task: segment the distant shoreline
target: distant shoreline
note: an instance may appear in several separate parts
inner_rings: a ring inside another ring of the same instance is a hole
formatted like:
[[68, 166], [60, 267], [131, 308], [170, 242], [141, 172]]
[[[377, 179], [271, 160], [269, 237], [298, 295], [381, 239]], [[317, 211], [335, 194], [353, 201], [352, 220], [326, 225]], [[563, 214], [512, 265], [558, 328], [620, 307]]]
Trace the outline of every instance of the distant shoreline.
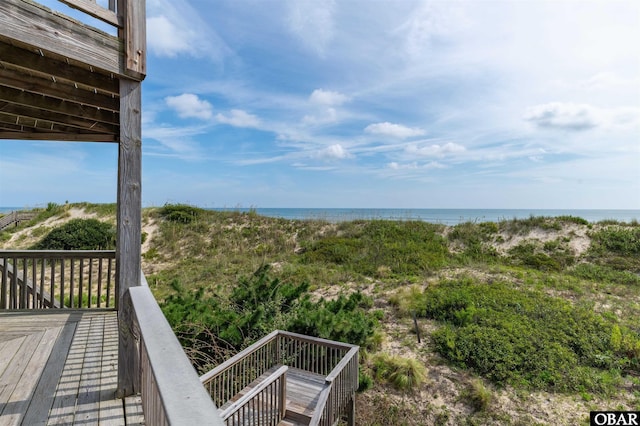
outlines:
[[[466, 222], [496, 222], [515, 219], [526, 219], [532, 216], [556, 217], [561, 216], [571, 216], [583, 218], [589, 222], [594, 223], [606, 220], [612, 220], [629, 223], [640, 220], [640, 209], [405, 209], [383, 208], [263, 208], [224, 207], [220, 208], [205, 208], [206, 210], [239, 212], [246, 213], [255, 213], [263, 216], [293, 220], [324, 220], [330, 222], [341, 222], [355, 220], [416, 220], [447, 225], [455, 225]], [[0, 213], [4, 214], [16, 210], [24, 210], [19, 207], [0, 207]]]

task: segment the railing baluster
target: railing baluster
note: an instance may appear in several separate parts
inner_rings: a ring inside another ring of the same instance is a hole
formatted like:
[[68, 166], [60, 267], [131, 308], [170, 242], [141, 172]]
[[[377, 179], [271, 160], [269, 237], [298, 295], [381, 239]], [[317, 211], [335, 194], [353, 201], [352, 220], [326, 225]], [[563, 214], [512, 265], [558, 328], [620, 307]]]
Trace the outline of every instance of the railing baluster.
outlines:
[[7, 304], [8, 282], [8, 260], [5, 256], [1, 258], [3, 267], [2, 270], [2, 275], [0, 287], [0, 309], [7, 309]]
[[[25, 279], [27, 274], [26, 273], [26, 261], [25, 259], [21, 259], [20, 264], [21, 262], [22, 275], [23, 279], [21, 284], [20, 285], [20, 307], [21, 309], [25, 309], [27, 304], [27, 290], [26, 281]], [[17, 269], [13, 271], [17, 273]]]
[[[46, 263], [46, 259], [42, 259], [41, 265], [40, 278], [40, 306], [41, 308], [45, 308], [44, 296], [45, 290], [45, 277]], [[50, 301], [50, 305], [47, 307], [52, 307], [51, 304], [52, 301]]]
[[83, 303], [83, 293], [84, 263], [84, 259], [80, 258], [79, 269], [79, 298], [78, 307], [82, 309]]
[[65, 290], [64, 292], [65, 282], [64, 276], [65, 266], [65, 260], [62, 258], [60, 258], [60, 307], [64, 307], [65, 303], [64, 302], [64, 296]]
[[32, 267], [32, 278], [33, 288], [31, 293], [32, 295], [32, 309], [36, 309], [37, 307], [37, 286], [36, 288], [37, 278], [36, 276], [37, 268], [36, 269], [37, 264], [36, 259], [32, 259], [31, 265]]
[[89, 262], [88, 260], [89, 265], [88, 280], [87, 286], [88, 290], [88, 300], [87, 307], [91, 309], [92, 303], [92, 299], [93, 277], [93, 258], [89, 258]]
[[50, 280], [50, 294], [52, 298], [55, 298], [55, 262], [56, 264], [55, 259], [50, 259], [50, 271], [51, 275]]
[[75, 260], [71, 258], [70, 265], [70, 291], [69, 289], [70, 297], [70, 308], [74, 308], [77, 304], [78, 303], [74, 303], [75, 295], [74, 289], [75, 269]]
[[112, 262], [112, 261], [111, 257], [108, 260], [107, 271], [108, 269], [107, 276], [107, 280], [106, 299], [106, 307], [110, 307], [111, 285]]
[[101, 306], [102, 284], [103, 264], [103, 259], [99, 257], [98, 262], [98, 273], [97, 300], [97, 307], [100, 308]]

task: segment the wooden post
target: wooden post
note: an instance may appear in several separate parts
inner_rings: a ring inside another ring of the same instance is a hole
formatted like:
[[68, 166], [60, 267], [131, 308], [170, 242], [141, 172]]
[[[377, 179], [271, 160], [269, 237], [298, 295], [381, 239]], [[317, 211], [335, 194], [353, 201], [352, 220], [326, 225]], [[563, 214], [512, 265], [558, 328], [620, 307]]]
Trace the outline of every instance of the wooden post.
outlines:
[[146, 13], [144, 0], [118, 0], [118, 13], [123, 19], [123, 28], [120, 29], [120, 38], [124, 40], [124, 46], [125, 68], [123, 72], [128, 75], [141, 80], [146, 74]]
[[117, 229], [116, 266], [117, 303], [119, 328], [118, 383], [118, 395], [122, 397], [135, 394], [139, 387], [139, 373], [136, 368], [137, 350], [129, 304], [125, 302], [129, 286], [140, 286], [141, 280], [141, 112], [141, 83], [136, 81], [120, 79], [120, 133], [118, 167]]
[[355, 400], [355, 393], [352, 393], [349, 401], [347, 407], [347, 425], [350, 426], [355, 426], [356, 413]]

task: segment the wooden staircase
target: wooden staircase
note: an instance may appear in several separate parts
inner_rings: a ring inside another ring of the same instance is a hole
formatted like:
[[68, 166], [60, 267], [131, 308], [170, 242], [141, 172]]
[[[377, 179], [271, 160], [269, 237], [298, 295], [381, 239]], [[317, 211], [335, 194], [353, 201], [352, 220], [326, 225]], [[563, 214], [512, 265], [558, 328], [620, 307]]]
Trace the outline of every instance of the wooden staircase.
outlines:
[[227, 426], [254, 425], [334, 425], [346, 413], [350, 425], [354, 425], [355, 413], [354, 397], [358, 384], [358, 347], [342, 343], [281, 331], [275, 331], [201, 377], [201, 381], [218, 407], [222, 418]]

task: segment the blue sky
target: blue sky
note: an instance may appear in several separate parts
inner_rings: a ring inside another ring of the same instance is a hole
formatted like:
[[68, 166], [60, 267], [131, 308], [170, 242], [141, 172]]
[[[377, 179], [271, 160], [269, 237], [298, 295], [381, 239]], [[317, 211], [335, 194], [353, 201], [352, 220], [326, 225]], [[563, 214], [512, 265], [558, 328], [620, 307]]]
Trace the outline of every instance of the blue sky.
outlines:
[[[143, 207], [179, 201], [209, 207], [533, 208], [640, 208], [640, 6], [638, 1], [540, 1], [230, 0], [147, 0], [148, 75], [143, 85]], [[117, 146], [113, 144], [0, 141], [0, 206], [31, 206], [67, 201], [114, 202], [116, 197]]]

